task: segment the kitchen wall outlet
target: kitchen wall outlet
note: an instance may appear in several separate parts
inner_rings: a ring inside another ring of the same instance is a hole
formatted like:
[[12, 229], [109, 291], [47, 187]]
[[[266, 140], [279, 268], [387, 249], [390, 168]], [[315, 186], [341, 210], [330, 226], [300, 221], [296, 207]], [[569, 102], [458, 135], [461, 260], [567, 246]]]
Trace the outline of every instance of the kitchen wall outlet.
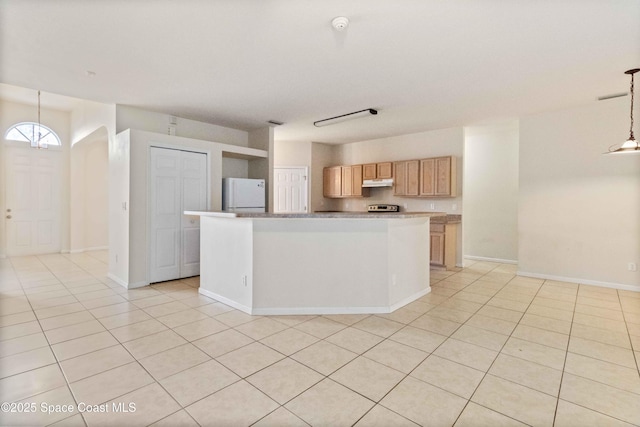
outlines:
[[243, 275], [242, 278], [242, 283], [246, 288], [247, 284], [247, 275]]
[[455, 204], [452, 204], [452, 209], [453, 211], [457, 211], [457, 206], [458, 208], [457, 204], [453, 203]]
[[404, 203], [403, 205], [404, 209], [407, 209], [408, 206], [407, 203]]
[[637, 271], [637, 264], [632, 262], [628, 264], [628, 270], [633, 272]]
[[429, 205], [431, 210], [435, 210], [435, 203], [430, 203], [430, 205]]

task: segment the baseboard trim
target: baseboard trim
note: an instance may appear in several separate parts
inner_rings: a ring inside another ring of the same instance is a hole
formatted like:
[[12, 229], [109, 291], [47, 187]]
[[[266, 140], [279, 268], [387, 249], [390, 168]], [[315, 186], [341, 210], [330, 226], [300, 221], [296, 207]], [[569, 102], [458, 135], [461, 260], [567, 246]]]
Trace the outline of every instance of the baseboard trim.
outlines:
[[567, 277], [535, 273], [518, 270], [516, 275], [527, 277], [564, 282], [575, 283], [586, 285], [597, 286], [622, 290], [640, 292], [640, 286], [629, 285], [609, 282], [606, 282]]
[[390, 313], [414, 301], [431, 292], [431, 286], [390, 306], [374, 307], [298, 307], [254, 308], [245, 306], [218, 294], [199, 287], [199, 293], [251, 315], [320, 315], [343, 314], [385, 314]]
[[431, 292], [431, 287], [429, 286], [424, 289], [390, 306], [388, 313], [390, 313], [406, 305], [415, 301], [425, 295]]
[[200, 287], [198, 292], [203, 295], [214, 299], [222, 303], [230, 306], [251, 315], [256, 314], [254, 311], [252, 313], [252, 308], [238, 303], [218, 294]]
[[80, 249], [76, 249], [69, 251], [70, 254], [74, 254], [87, 252], [103, 250], [108, 250], [108, 246], [100, 246], [98, 247], [92, 247]]
[[116, 276], [112, 273], [107, 273], [107, 278], [108, 278], [112, 280], [126, 289], [134, 289], [142, 287], [149, 285], [149, 283], [145, 282], [128, 283]]
[[482, 261], [499, 263], [508, 264], [518, 264], [517, 260], [504, 259], [487, 257], [476, 256], [468, 255], [464, 255], [463, 258], [476, 261]]

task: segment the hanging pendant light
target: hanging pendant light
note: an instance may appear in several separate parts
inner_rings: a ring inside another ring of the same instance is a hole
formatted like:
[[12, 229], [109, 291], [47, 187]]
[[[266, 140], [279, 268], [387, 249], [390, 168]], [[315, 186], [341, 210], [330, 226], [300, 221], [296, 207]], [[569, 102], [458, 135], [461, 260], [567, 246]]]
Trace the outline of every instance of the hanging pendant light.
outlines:
[[48, 145], [42, 141], [42, 136], [43, 138], [40, 118], [41, 114], [40, 91], [38, 90], [38, 121], [37, 132], [34, 128], [34, 133], [33, 138], [31, 143], [31, 147], [39, 149], [44, 149], [48, 148]]
[[634, 91], [634, 74], [640, 71], [640, 68], [637, 68], [626, 71], [625, 74], [631, 75], [631, 80], [630, 89], [631, 99], [630, 122], [630, 132], [629, 139], [623, 143], [620, 147], [614, 150], [609, 150], [606, 154], [640, 154], [640, 144], [636, 140], [634, 136], [633, 129], [634, 120], [633, 117]]

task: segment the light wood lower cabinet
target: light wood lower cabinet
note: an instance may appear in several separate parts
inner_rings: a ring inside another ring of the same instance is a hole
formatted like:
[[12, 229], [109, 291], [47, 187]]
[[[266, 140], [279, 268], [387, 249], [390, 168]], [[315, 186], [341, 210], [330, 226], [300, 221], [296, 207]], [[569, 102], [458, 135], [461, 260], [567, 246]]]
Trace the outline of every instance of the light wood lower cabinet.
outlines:
[[453, 269], [456, 265], [457, 224], [445, 224], [431, 223], [430, 240], [430, 265], [437, 267], [443, 267], [447, 269]]

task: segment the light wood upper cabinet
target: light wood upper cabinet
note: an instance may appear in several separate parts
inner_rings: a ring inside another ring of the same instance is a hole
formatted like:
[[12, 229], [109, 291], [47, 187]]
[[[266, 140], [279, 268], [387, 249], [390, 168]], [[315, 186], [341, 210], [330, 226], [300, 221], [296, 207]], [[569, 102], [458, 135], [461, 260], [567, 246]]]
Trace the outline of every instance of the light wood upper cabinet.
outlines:
[[341, 196], [352, 196], [353, 194], [352, 170], [351, 166], [342, 166], [341, 169], [341, 181], [342, 189]]
[[380, 163], [375, 163], [367, 164], [363, 165], [363, 180], [382, 179], [389, 179], [393, 177], [393, 162], [382, 162]]
[[362, 189], [363, 165], [354, 165], [352, 166], [341, 166], [327, 167], [323, 169], [323, 196], [329, 198], [361, 197], [365, 197], [369, 195], [368, 189]]
[[368, 196], [368, 189], [362, 189], [363, 173], [363, 165], [351, 165], [352, 189], [352, 195], [355, 197]]
[[342, 193], [342, 169], [339, 165], [334, 167], [328, 167], [323, 169], [323, 196], [331, 198], [336, 197], [340, 197]]
[[363, 180], [369, 180], [376, 179], [377, 177], [377, 164], [373, 163], [371, 164], [366, 164], [362, 166], [363, 170]]
[[394, 185], [394, 195], [403, 196], [418, 196], [419, 192], [419, 182], [420, 160], [409, 160], [407, 161], [394, 162], [394, 169], [393, 176], [395, 176]]
[[420, 161], [420, 196], [443, 197], [455, 197], [457, 192], [457, 185], [456, 158], [451, 156], [445, 157], [425, 159]]
[[392, 162], [383, 162], [381, 163], [377, 163], [376, 166], [376, 178], [379, 179], [389, 179], [393, 177], [393, 166]]

